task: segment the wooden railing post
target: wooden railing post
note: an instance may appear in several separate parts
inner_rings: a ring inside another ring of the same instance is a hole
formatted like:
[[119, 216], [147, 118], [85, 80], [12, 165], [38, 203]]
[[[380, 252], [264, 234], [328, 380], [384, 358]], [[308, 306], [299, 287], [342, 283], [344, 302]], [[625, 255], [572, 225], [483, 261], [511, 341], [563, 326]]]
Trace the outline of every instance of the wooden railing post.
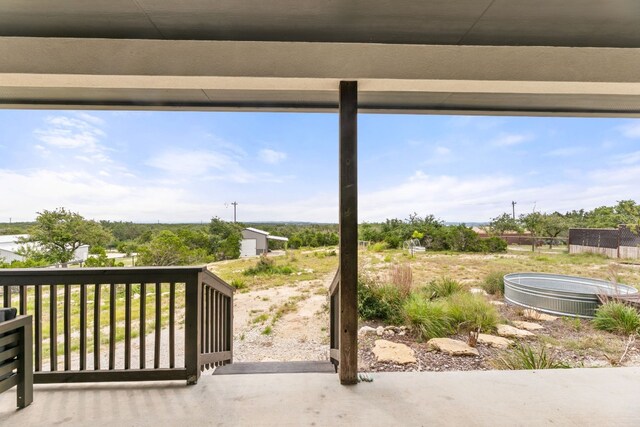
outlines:
[[196, 384], [200, 376], [200, 355], [201, 351], [200, 336], [201, 318], [202, 314], [201, 309], [201, 302], [202, 272], [191, 275], [189, 280], [185, 282], [185, 363], [187, 384], [192, 385]]
[[29, 405], [33, 402], [33, 378], [34, 376], [33, 369], [32, 316], [26, 316], [27, 320], [21, 329], [20, 336], [20, 345], [19, 366], [17, 370], [18, 375], [17, 394], [17, 406], [23, 408]]

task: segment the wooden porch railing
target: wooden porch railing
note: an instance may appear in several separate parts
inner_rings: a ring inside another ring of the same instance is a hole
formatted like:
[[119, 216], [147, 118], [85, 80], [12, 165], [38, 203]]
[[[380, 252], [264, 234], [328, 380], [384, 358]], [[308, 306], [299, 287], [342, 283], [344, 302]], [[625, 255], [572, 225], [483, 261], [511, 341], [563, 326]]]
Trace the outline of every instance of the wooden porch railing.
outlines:
[[330, 304], [330, 361], [336, 367], [336, 373], [340, 362], [340, 284], [340, 270], [338, 269], [335, 275], [329, 290]]
[[33, 397], [32, 340], [32, 321], [31, 316], [19, 316], [14, 319], [2, 322], [0, 322], [0, 393], [1, 393], [17, 385], [17, 407], [23, 408], [32, 403]]
[[[4, 307], [17, 306], [21, 315], [33, 313], [35, 383], [186, 380], [188, 384], [196, 384], [202, 370], [232, 362], [233, 288], [203, 267], [143, 267], [138, 268], [29, 269], [14, 269], [0, 270], [0, 285]], [[184, 328], [184, 339], [176, 335], [176, 328]]]

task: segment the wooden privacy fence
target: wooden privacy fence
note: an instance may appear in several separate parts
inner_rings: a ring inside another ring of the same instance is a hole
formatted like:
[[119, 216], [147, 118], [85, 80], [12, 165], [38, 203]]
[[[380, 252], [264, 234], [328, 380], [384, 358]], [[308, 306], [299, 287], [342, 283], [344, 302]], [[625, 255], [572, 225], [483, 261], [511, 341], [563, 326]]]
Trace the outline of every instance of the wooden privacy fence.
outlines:
[[188, 384], [196, 384], [202, 370], [232, 362], [233, 324], [233, 288], [203, 267], [151, 267], [145, 268], [24, 269], [0, 270], [0, 285], [3, 307], [17, 306], [20, 315], [33, 314], [35, 383], [186, 380]]
[[625, 225], [621, 225], [617, 228], [603, 228], [599, 229], [573, 228], [569, 230], [569, 253], [596, 253], [603, 254], [612, 258], [625, 258], [640, 259], [640, 233], [631, 229]]
[[335, 275], [329, 290], [330, 304], [330, 360], [336, 368], [336, 373], [340, 360], [340, 283], [340, 272], [339, 268]]

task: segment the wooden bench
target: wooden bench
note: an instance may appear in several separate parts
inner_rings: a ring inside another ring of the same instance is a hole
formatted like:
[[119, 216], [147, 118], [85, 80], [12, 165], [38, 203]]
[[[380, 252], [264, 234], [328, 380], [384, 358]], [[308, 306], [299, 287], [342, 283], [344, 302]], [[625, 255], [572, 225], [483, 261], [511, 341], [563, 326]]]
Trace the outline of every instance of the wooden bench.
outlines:
[[32, 347], [32, 316], [28, 316], [18, 316], [11, 320], [0, 322], [0, 393], [1, 393], [17, 385], [17, 406], [22, 409], [32, 403], [33, 399], [33, 370]]

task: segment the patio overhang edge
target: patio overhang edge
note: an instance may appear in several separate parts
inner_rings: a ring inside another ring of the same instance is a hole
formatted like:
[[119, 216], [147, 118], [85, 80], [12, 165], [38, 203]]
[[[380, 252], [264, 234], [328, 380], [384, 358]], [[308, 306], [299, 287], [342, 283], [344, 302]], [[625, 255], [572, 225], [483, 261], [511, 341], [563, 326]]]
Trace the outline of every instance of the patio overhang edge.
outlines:
[[[337, 85], [344, 80], [358, 81], [361, 112], [393, 112], [491, 114], [640, 116], [640, 48], [593, 48], [489, 46], [395, 45], [349, 43], [251, 42], [0, 37], [0, 108], [202, 109], [206, 110], [337, 111]], [[531, 103], [532, 99], [553, 95], [558, 104]], [[472, 101], [465, 104], [451, 101], [457, 95], [469, 96]], [[510, 97], [507, 103], [499, 101], [500, 97]]]

